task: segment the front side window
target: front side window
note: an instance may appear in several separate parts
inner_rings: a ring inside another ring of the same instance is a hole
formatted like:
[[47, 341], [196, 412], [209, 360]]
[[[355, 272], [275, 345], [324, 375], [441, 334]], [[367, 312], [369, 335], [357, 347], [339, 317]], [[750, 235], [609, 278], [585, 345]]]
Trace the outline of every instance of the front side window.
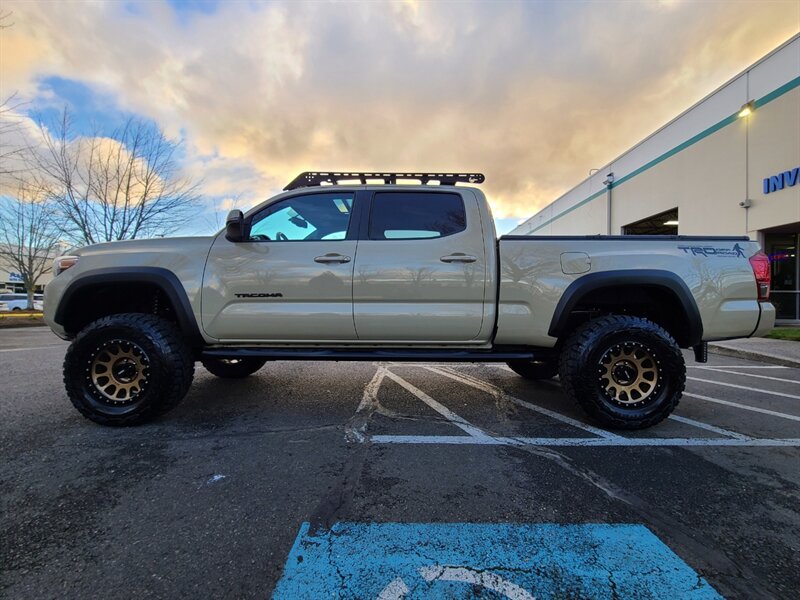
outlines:
[[466, 230], [466, 217], [464, 205], [460, 195], [453, 193], [407, 192], [378, 192], [373, 197], [369, 229], [369, 238], [374, 240], [409, 239], [424, 239], [445, 237]]
[[352, 214], [353, 200], [353, 193], [321, 193], [288, 198], [275, 203], [255, 215], [251, 223], [248, 241], [304, 241], [341, 240], [345, 239]]

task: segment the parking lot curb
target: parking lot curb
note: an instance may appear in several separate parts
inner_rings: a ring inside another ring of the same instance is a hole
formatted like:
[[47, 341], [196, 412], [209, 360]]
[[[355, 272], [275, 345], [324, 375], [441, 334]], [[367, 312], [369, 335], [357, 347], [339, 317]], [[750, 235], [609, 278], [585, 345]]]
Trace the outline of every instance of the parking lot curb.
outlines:
[[709, 343], [708, 348], [709, 352], [714, 354], [751, 360], [783, 366], [800, 368], [800, 360], [795, 359], [768, 353], [729, 347], [721, 344]]

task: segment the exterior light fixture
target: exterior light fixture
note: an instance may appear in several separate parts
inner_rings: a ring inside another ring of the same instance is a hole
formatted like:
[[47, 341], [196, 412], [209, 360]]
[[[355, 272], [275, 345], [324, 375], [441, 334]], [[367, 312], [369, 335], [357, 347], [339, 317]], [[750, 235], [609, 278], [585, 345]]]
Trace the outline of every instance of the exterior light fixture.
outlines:
[[738, 114], [738, 118], [743, 118], [749, 116], [755, 109], [754, 102], [755, 101], [751, 100], [744, 104], [743, 104]]
[[679, 221], [677, 220], [671, 220], [664, 222], [663, 225], [668, 226], [677, 226], [679, 225]]

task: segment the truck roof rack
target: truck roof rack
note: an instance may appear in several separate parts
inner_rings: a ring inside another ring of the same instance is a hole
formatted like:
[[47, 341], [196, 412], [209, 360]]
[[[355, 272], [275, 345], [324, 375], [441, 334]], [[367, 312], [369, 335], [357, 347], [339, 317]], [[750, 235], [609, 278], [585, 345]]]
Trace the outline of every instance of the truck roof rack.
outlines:
[[359, 180], [362, 185], [366, 185], [368, 180], [382, 180], [384, 184], [395, 184], [399, 180], [419, 180], [423, 185], [427, 185], [431, 181], [438, 181], [440, 185], [454, 185], [458, 183], [480, 184], [486, 180], [483, 173], [404, 173], [382, 172], [302, 172], [283, 189], [287, 191], [304, 187], [320, 186], [324, 184], [336, 185], [343, 181]]

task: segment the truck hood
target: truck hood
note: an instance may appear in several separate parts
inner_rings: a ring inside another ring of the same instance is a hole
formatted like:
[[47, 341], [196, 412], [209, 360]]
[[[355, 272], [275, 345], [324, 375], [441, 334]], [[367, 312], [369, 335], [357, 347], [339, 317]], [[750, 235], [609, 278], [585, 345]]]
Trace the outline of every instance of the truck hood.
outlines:
[[67, 254], [84, 257], [108, 254], [123, 254], [173, 252], [200, 251], [204, 248], [209, 249], [215, 236], [194, 236], [192, 237], [171, 237], [105, 242], [82, 247], [71, 251]]

